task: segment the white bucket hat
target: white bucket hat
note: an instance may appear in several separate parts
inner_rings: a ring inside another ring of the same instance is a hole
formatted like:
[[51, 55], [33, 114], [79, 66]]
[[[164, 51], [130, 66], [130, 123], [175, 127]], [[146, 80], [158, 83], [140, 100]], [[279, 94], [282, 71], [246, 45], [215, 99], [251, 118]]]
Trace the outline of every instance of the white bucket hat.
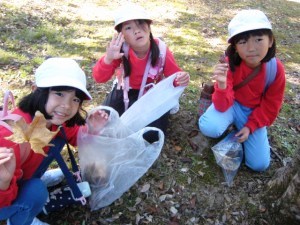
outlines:
[[122, 23], [126, 21], [132, 20], [143, 19], [152, 21], [152, 20], [145, 9], [139, 5], [131, 3], [127, 3], [126, 5], [122, 6], [117, 10], [116, 10], [114, 18], [115, 18], [115, 23], [114, 28], [116, 29], [117, 26]]
[[236, 35], [242, 33], [246, 31], [261, 29], [272, 29], [271, 23], [263, 12], [259, 10], [255, 10], [251, 9], [249, 10], [243, 10], [237, 13], [234, 17], [230, 22], [228, 26], [229, 37], [227, 41], [230, 43], [231, 38]]
[[63, 86], [67, 86], [76, 88], [80, 90], [85, 93], [87, 101], [92, 99], [90, 94], [86, 88], [86, 76], [83, 70], [78, 65], [75, 60], [68, 58], [49, 58], [40, 65], [37, 69], [35, 73], [35, 82], [38, 87], [46, 87]]

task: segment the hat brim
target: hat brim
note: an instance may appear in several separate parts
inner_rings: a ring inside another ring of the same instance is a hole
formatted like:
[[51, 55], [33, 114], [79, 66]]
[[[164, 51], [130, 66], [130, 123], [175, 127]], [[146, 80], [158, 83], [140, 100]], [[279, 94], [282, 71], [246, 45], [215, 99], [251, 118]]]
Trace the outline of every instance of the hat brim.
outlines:
[[39, 82], [38, 87], [45, 87], [62, 86], [66, 86], [70, 87], [75, 88], [81, 91], [86, 95], [86, 99], [84, 100], [92, 100], [92, 97], [88, 91], [85, 87], [81, 82], [74, 82], [74, 80], [70, 79], [62, 79], [61, 78], [60, 83], [58, 86], [54, 81], [53, 83], [53, 79], [49, 79], [45, 78], [43, 80]]
[[115, 23], [114, 28], [116, 31], [117, 26], [127, 21], [134, 20], [147, 20], [151, 22], [152, 24], [153, 20], [152, 19], [143, 17], [137, 17], [133, 15], [132, 18], [126, 18], [122, 19], [119, 21], [117, 22], [119, 23]]
[[258, 24], [253, 24], [251, 26], [245, 27], [244, 27], [235, 31], [227, 40], [228, 43], [230, 43], [231, 39], [235, 36], [244, 32], [250, 31], [252, 30], [267, 29], [268, 29], [272, 30], [272, 27], [267, 27], [266, 25]]

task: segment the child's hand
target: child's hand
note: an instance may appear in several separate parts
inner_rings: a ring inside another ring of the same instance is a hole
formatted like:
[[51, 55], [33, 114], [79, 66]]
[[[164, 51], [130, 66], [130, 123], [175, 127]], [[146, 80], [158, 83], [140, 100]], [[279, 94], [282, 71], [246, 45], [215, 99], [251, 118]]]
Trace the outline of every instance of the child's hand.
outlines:
[[239, 131], [237, 132], [235, 136], [238, 137], [238, 142], [242, 143], [248, 139], [250, 133], [250, 129], [248, 127], [244, 127]]
[[189, 84], [190, 78], [189, 74], [186, 72], [177, 72], [175, 80], [175, 86], [187, 86]]
[[221, 64], [217, 64], [215, 67], [212, 78], [214, 81], [215, 79], [218, 84], [218, 87], [221, 89], [226, 89], [227, 85], [227, 78], [228, 64], [226, 63], [219, 63]]
[[4, 147], [0, 147], [0, 190], [6, 190], [9, 186], [15, 170], [16, 166], [16, 162], [15, 155], [13, 149], [11, 149]]
[[104, 110], [98, 110], [96, 111], [88, 117], [87, 121], [88, 131], [89, 134], [96, 134], [94, 135], [100, 134], [101, 131], [105, 126], [108, 120], [109, 116]]
[[125, 53], [120, 53], [121, 48], [124, 41], [124, 37], [122, 33], [115, 33], [110, 43], [108, 43], [106, 50], [106, 54], [104, 60], [105, 63], [107, 64], [111, 64], [112, 61], [116, 59], [120, 59], [124, 54]]

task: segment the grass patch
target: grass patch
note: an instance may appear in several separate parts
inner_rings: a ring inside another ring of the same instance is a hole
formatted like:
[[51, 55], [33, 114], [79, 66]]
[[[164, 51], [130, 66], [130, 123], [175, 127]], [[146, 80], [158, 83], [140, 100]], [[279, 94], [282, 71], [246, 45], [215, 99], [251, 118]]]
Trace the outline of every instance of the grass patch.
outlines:
[[23, 62], [27, 59], [26, 58], [24, 55], [19, 54], [16, 52], [8, 51], [1, 49], [0, 48], [0, 53], [1, 57], [0, 60], [0, 64], [5, 65], [5, 64], [9, 64], [14, 61], [17, 62]]

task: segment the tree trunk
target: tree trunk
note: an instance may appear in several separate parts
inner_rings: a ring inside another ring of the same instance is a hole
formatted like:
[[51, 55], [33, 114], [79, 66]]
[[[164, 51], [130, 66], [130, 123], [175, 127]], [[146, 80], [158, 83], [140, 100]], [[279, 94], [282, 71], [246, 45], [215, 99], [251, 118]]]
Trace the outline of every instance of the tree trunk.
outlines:
[[263, 196], [264, 202], [268, 207], [271, 223], [272, 224], [280, 225], [284, 224], [293, 225], [300, 224], [300, 150], [298, 150], [295, 155], [294, 158], [290, 164], [277, 170], [273, 178], [268, 182], [267, 189]]

